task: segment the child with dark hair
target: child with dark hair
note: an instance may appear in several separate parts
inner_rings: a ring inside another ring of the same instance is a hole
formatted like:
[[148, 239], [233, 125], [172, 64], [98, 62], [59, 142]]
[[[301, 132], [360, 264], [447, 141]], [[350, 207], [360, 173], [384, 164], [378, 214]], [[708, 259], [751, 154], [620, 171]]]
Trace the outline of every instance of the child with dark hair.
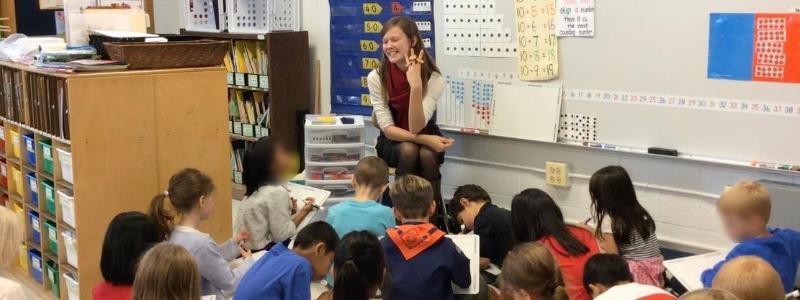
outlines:
[[454, 243], [440, 230], [429, 221], [436, 208], [432, 186], [426, 179], [412, 175], [406, 175], [396, 180], [390, 192], [395, 214], [402, 225], [387, 230], [386, 237], [381, 242], [386, 255], [386, 263], [391, 281], [388, 289], [383, 289], [385, 299], [453, 299], [452, 283], [463, 288], [470, 286], [471, 282], [469, 260]]
[[646, 285], [634, 282], [633, 276], [630, 272], [627, 262], [620, 256], [613, 254], [597, 254], [590, 258], [587, 262], [584, 270], [583, 283], [587, 292], [593, 296], [595, 300], [673, 300], [676, 298], [660, 288], [650, 285]]
[[260, 139], [245, 152], [243, 159], [243, 180], [246, 187], [246, 191], [237, 215], [235, 227], [236, 231], [245, 231], [250, 233], [250, 239], [246, 242], [245, 246], [254, 251], [260, 251], [275, 243], [280, 243], [290, 238], [296, 234], [297, 227], [313, 208], [313, 199], [305, 199], [305, 204], [298, 210], [286, 187], [282, 177], [289, 170], [291, 162], [289, 154], [281, 143], [270, 137], [265, 137]]
[[[252, 263], [249, 251], [242, 248], [238, 245], [248, 237], [247, 232], [240, 232], [233, 238], [224, 243], [219, 245], [206, 233], [199, 231], [200, 224], [214, 212], [214, 196], [215, 186], [211, 177], [195, 169], [188, 168], [180, 171], [171, 177], [166, 191], [154, 197], [151, 203], [150, 213], [156, 222], [157, 230], [162, 237], [168, 237], [169, 242], [182, 246], [194, 256], [197, 262], [201, 278], [201, 295], [213, 295], [221, 299], [235, 290], [241, 276], [245, 273]], [[243, 263], [234, 269], [230, 268], [229, 262], [240, 256], [245, 257]], [[164, 202], [169, 202], [168, 207]]]
[[383, 281], [385, 266], [383, 249], [377, 237], [369, 231], [354, 231], [345, 235], [340, 241], [334, 257], [334, 273], [336, 282], [332, 291], [324, 293], [318, 300], [367, 300], [374, 296]]
[[489, 194], [478, 185], [468, 184], [457, 188], [450, 203], [449, 211], [454, 219], [463, 224], [466, 229], [471, 231], [480, 237], [480, 267], [484, 269], [488, 268], [490, 262], [498, 266], [502, 266], [503, 260], [513, 245], [513, 237], [511, 231], [511, 212], [492, 203]]
[[330, 269], [339, 240], [338, 235], [328, 223], [318, 221], [309, 224], [300, 231], [294, 240], [294, 247], [290, 250], [280, 242], [269, 250], [270, 251], [257, 261], [243, 277], [233, 298], [239, 300], [258, 299], [286, 299], [306, 300], [310, 299], [310, 282], [322, 280]]
[[143, 254], [154, 245], [164, 240], [157, 232], [155, 223], [144, 213], [131, 211], [118, 214], [112, 219], [105, 234], [100, 262], [101, 271], [104, 281], [95, 285], [92, 290], [92, 298], [99, 300], [130, 300], [133, 290], [134, 277], [136, 270], [136, 266]]
[[663, 260], [658, 244], [655, 222], [645, 208], [638, 202], [632, 180], [624, 168], [619, 166], [607, 166], [594, 173], [590, 179], [589, 188], [592, 204], [595, 236], [600, 241], [602, 249], [608, 253], [618, 254], [627, 261], [635, 282], [663, 287], [664, 283], [663, 276], [664, 271]]
[[526, 189], [512, 199], [512, 228], [515, 239], [519, 242], [539, 242], [549, 249], [559, 263], [569, 298], [573, 300], [587, 300], [591, 298], [584, 288], [582, 282], [584, 265], [591, 256], [599, 252], [598, 246], [591, 232], [579, 227], [566, 225], [561, 211], [550, 196], [542, 190], [536, 189]]

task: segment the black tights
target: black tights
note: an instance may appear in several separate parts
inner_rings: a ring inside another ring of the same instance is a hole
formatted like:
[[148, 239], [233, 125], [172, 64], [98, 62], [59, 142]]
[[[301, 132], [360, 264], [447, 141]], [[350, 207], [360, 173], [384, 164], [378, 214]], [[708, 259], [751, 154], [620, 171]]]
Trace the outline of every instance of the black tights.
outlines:
[[420, 176], [430, 181], [440, 180], [440, 176], [439, 153], [426, 146], [421, 146], [417, 144], [409, 142], [403, 142], [398, 145], [400, 155], [396, 170], [396, 175], [399, 176], [411, 174]]

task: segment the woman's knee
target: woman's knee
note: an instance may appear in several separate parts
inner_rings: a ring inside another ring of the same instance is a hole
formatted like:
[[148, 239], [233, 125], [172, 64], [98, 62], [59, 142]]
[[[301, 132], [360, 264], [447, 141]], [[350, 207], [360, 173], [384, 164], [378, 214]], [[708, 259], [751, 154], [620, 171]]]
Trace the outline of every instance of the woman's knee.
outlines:
[[423, 168], [434, 169], [438, 170], [439, 166], [439, 157], [441, 154], [426, 146], [422, 146], [419, 150], [419, 159], [421, 164]]
[[409, 142], [403, 142], [399, 146], [398, 145], [399, 149], [400, 158], [404, 160], [407, 159], [411, 159], [416, 160], [419, 156], [419, 152], [420, 148], [417, 144]]

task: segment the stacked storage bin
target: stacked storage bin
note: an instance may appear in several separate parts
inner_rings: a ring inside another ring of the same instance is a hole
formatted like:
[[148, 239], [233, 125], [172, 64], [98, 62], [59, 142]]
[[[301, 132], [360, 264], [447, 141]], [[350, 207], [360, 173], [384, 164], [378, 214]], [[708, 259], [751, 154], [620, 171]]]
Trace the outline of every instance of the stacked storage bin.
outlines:
[[363, 117], [355, 116], [307, 115], [305, 123], [305, 168], [306, 185], [330, 191], [332, 199], [352, 197], [354, 192], [351, 180], [357, 164], [360, 159], [364, 157], [364, 144], [365, 130]]

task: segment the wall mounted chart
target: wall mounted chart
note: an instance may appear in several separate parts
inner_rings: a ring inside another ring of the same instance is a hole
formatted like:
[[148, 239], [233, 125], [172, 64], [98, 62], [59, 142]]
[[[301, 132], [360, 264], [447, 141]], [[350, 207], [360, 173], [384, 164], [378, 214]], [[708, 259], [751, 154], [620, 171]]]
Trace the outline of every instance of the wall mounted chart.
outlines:
[[434, 32], [433, 1], [405, 0], [330, 0], [331, 22], [330, 26], [331, 46], [331, 112], [335, 113], [368, 115], [372, 114], [371, 103], [367, 86], [367, 76], [371, 71], [379, 66], [382, 56], [382, 38], [380, 34], [384, 22], [394, 16], [405, 15], [410, 17], [417, 22], [427, 51], [430, 55], [434, 56]]

